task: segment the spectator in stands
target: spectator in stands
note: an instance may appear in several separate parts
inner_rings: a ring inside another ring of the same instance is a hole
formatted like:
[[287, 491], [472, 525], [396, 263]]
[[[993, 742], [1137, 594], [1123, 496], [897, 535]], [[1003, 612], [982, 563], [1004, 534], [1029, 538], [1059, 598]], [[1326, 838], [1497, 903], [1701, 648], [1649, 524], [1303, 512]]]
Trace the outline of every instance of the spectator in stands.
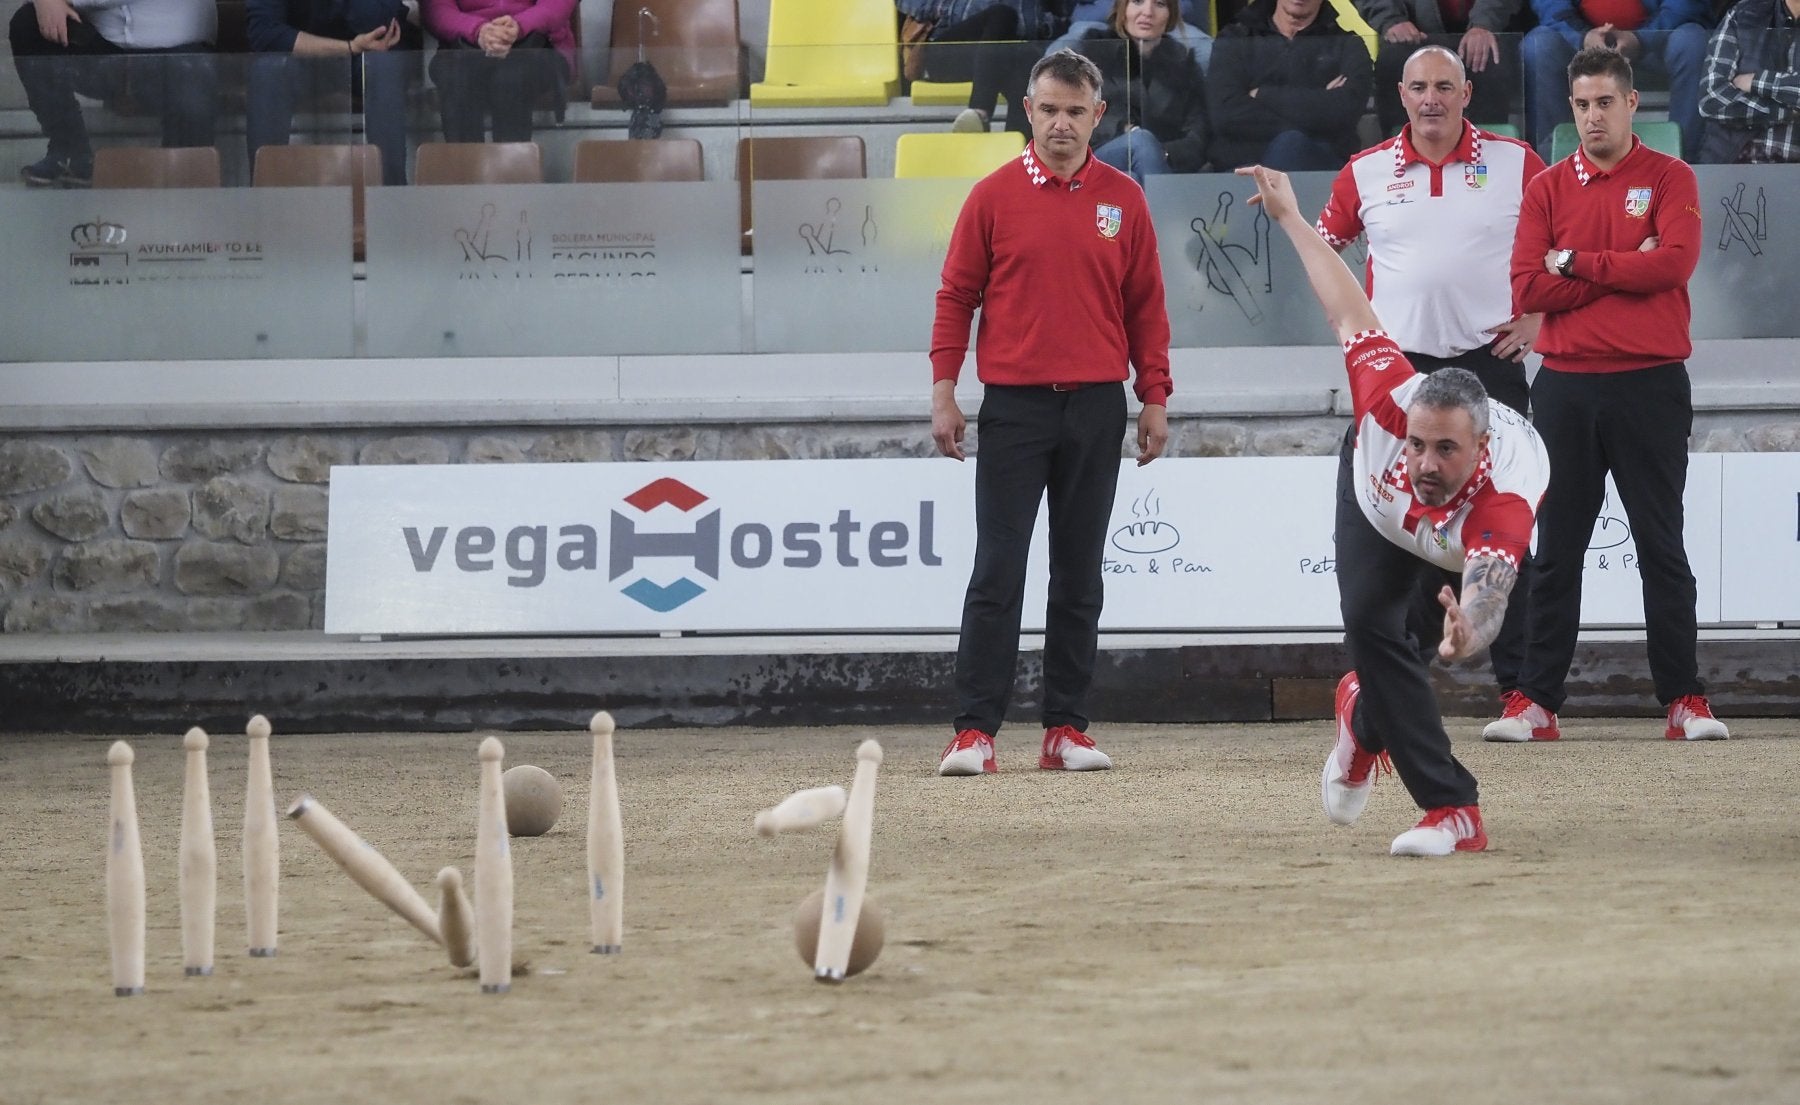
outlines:
[[1212, 127], [1210, 158], [1215, 168], [1226, 169], [1255, 164], [1286, 171], [1337, 170], [1359, 146], [1357, 124], [1371, 95], [1371, 58], [1361, 39], [1339, 27], [1335, 13], [1320, 0], [1254, 0], [1216, 40], [1208, 76], [1207, 99]]
[[1102, 97], [1109, 107], [1095, 131], [1093, 152], [1102, 161], [1131, 175], [1141, 186], [1146, 176], [1170, 172], [1198, 172], [1205, 165], [1207, 130], [1204, 76], [1180, 36], [1183, 22], [1174, 0], [1114, 0], [1110, 22], [1105, 29], [1088, 33], [1078, 42], [1078, 51], [1096, 63], [1103, 76]]
[[1800, 0], [1741, 0], [1727, 13], [1710, 40], [1699, 108], [1705, 122], [1699, 160], [1704, 163], [1800, 163]]
[[[289, 140], [296, 102], [346, 90], [361, 97], [367, 139], [380, 150], [384, 185], [400, 185], [406, 183], [407, 146], [407, 87], [422, 41], [415, 12], [401, 0], [246, 0], [246, 33], [255, 56], [249, 64], [245, 138], [253, 171], [258, 150], [265, 145], [285, 145]], [[335, 57], [349, 62], [329, 63]]]
[[945, 83], [971, 82], [972, 88], [968, 105], [956, 118], [951, 129], [958, 132], [982, 132], [988, 130], [1001, 96], [1007, 100], [1006, 128], [1029, 138], [1032, 129], [1022, 101], [1033, 64], [1044, 54], [1041, 44], [1057, 37], [1067, 26], [1067, 0], [896, 0], [896, 8], [908, 19], [930, 27], [922, 52], [922, 71], [907, 75]]
[[1465, 116], [1476, 123], [1509, 123], [1517, 82], [1516, 75], [1519, 65], [1517, 44], [1500, 38], [1523, 7], [1523, 0], [1357, 0], [1357, 9], [1382, 38], [1375, 64], [1375, 103], [1383, 135], [1395, 133], [1408, 120], [1398, 89], [1405, 63], [1420, 46], [1441, 45], [1457, 52], [1475, 88]]
[[1526, 88], [1525, 106], [1531, 139], [1547, 162], [1551, 159], [1553, 131], [1558, 123], [1569, 121], [1567, 66], [1579, 48], [1608, 46], [1621, 52], [1636, 68], [1666, 77], [1668, 85], [1668, 116], [1681, 129], [1683, 159], [1697, 157], [1701, 130], [1698, 106], [1700, 79], [1706, 51], [1708, 0], [1555, 0], [1531, 0], [1539, 25], [1526, 34], [1521, 47]]
[[530, 141], [534, 108], [541, 96], [550, 95], [560, 120], [575, 62], [572, 22], [576, 0], [423, 0], [424, 25], [441, 44], [428, 69], [438, 91], [442, 126], [446, 141], [482, 142], [490, 114], [494, 142]]
[[[1113, 0], [1081, 0], [1073, 5], [1068, 32], [1049, 47], [1047, 54], [1066, 48], [1079, 50], [1079, 42], [1093, 32], [1104, 32], [1112, 23]], [[1203, 74], [1209, 67], [1214, 38], [1199, 25], [1206, 17], [1206, 6], [1198, 0], [1180, 0], [1181, 24], [1170, 32], [1187, 46]]]
[[21, 170], [22, 181], [31, 186], [85, 187], [92, 183], [92, 148], [76, 93], [106, 100], [128, 94], [160, 112], [164, 147], [212, 146], [215, 132], [216, 75], [210, 50], [218, 29], [215, 0], [32, 0], [17, 10], [8, 28], [14, 62], [29, 105], [49, 143], [46, 156]]

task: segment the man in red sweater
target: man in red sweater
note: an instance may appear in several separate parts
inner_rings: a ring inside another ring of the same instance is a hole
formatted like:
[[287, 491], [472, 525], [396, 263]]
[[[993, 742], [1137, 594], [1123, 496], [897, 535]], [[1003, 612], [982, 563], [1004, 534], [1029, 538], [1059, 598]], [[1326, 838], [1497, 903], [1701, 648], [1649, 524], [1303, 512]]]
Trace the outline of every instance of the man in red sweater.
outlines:
[[986, 388], [978, 417], [979, 459], [975, 472], [977, 547], [963, 614], [956, 670], [956, 733], [940, 760], [939, 775], [974, 775], [996, 771], [994, 747], [1014, 682], [1029, 545], [1041, 498], [1049, 501], [1050, 580], [1043, 661], [1043, 736], [1039, 768], [1078, 771], [1110, 768], [1111, 761], [1086, 734], [1085, 700], [1092, 678], [1103, 597], [1102, 564], [1126, 421], [1125, 382], [1136, 367], [1135, 390], [1143, 405], [1136, 429], [1139, 465], [1159, 457], [1166, 443], [1170, 332], [1154, 232], [1143, 192], [1129, 177], [1091, 157], [1088, 143], [1107, 106], [1100, 98], [1101, 75], [1091, 61], [1067, 49], [1040, 60], [1032, 70], [1024, 102], [1034, 136], [1021, 155], [976, 184], [959, 214], [943, 269], [931, 342], [933, 438], [942, 454], [962, 461], [965, 420], [954, 396], [974, 310], [982, 309], [976, 344], [978, 376]]
[[1545, 360], [1530, 392], [1534, 421], [1548, 451], [1552, 475], [1540, 510], [1523, 670], [1501, 718], [1485, 727], [1484, 738], [1497, 741], [1555, 740], [1579, 626], [1581, 582], [1586, 549], [1611, 471], [1636, 539], [1641, 573], [1650, 668], [1657, 696], [1668, 712], [1665, 734], [1671, 740], [1724, 739], [1728, 731], [1711, 713], [1697, 670], [1696, 587], [1683, 544], [1683, 500], [1692, 417], [1690, 384], [1684, 361], [1691, 352], [1688, 282], [1697, 264], [1702, 228], [1695, 174], [1685, 163], [1644, 146], [1630, 128], [1638, 99], [1629, 62], [1613, 49], [1591, 48], [1578, 52], [1569, 66], [1570, 100], [1581, 143], [1575, 153], [1532, 180], [1524, 197], [1510, 266], [1516, 309], [1545, 314], [1537, 345]]

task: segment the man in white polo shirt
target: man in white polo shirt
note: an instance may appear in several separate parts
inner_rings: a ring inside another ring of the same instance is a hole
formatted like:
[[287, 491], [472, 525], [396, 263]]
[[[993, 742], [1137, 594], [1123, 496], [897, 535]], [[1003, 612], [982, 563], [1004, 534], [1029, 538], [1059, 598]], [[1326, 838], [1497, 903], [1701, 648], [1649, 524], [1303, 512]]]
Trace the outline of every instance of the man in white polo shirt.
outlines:
[[[1396, 137], [1357, 154], [1340, 172], [1315, 228], [1340, 253], [1362, 233], [1368, 236], [1368, 262], [1365, 287], [1374, 310], [1416, 371], [1428, 374], [1446, 365], [1472, 370], [1491, 397], [1524, 416], [1529, 394], [1523, 362], [1536, 336], [1542, 315], [1514, 316], [1509, 261], [1525, 185], [1545, 167], [1528, 144], [1480, 130], [1463, 118], [1474, 89], [1456, 53], [1441, 46], [1426, 46], [1408, 57], [1398, 91], [1409, 121]], [[1521, 586], [1489, 654], [1501, 698], [1517, 688], [1523, 659], [1526, 589]], [[1435, 595], [1448, 580], [1441, 571], [1421, 570], [1420, 591], [1409, 626], [1418, 641], [1420, 655], [1429, 659], [1436, 650], [1441, 613]]]
[[1258, 166], [1238, 171], [1255, 177], [1262, 206], [1290, 238], [1345, 353], [1355, 417], [1340, 455], [1335, 535], [1341, 608], [1353, 670], [1340, 680], [1336, 706], [1337, 738], [1321, 773], [1321, 796], [1327, 818], [1340, 825], [1354, 824], [1368, 799], [1379, 763], [1388, 760], [1425, 816], [1391, 843], [1395, 855], [1440, 856], [1486, 848], [1475, 779], [1453, 755], [1428, 675], [1406, 626], [1420, 561], [1461, 574], [1461, 599], [1446, 585], [1437, 596], [1444, 612], [1439, 657], [1461, 660], [1487, 646], [1498, 632], [1530, 541], [1535, 513], [1548, 479], [1547, 456], [1534, 430], [1520, 414], [1488, 398], [1474, 374], [1452, 367], [1427, 376], [1415, 372], [1347, 268], [1300, 214], [1285, 175]]

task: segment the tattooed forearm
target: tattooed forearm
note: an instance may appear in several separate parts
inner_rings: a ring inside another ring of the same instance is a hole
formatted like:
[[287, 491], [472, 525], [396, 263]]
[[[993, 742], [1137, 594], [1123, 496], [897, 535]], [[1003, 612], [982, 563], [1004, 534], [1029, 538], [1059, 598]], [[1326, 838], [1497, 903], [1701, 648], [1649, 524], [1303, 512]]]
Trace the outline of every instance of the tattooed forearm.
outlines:
[[1510, 594], [1519, 574], [1513, 565], [1498, 557], [1484, 556], [1468, 560], [1465, 564], [1462, 589], [1462, 608], [1471, 629], [1472, 636], [1466, 651], [1471, 655], [1490, 645], [1499, 631], [1507, 609]]

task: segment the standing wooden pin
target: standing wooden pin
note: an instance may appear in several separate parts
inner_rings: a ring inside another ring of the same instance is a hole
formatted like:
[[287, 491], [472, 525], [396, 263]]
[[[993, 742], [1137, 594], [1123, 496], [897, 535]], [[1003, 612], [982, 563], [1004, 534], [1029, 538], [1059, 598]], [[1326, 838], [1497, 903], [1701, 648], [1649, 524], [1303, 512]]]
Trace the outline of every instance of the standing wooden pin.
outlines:
[[206, 759], [209, 738], [201, 728], [191, 728], [184, 737], [186, 764], [181, 835], [179, 851], [179, 884], [184, 976], [211, 976], [214, 967], [217, 861]]
[[249, 720], [245, 731], [248, 737], [248, 774], [246, 788], [243, 845], [243, 865], [248, 937], [248, 954], [252, 957], [273, 957], [277, 954], [279, 846], [269, 747], [270, 723], [260, 713]]
[[511, 971], [513, 904], [513, 884], [502, 775], [503, 745], [497, 738], [487, 737], [479, 746], [480, 772], [480, 791], [475, 863], [475, 907], [477, 919], [478, 965], [483, 994], [505, 993], [510, 989]]
[[114, 996], [124, 997], [145, 993], [145, 878], [132, 777], [133, 749], [121, 740], [110, 746], [107, 757], [111, 778], [110, 821], [106, 867], [108, 916]]
[[871, 847], [876, 774], [884, 755], [878, 743], [867, 739], [856, 750], [857, 763], [835, 849], [825, 883], [814, 968], [817, 981], [840, 982], [847, 976], [850, 957], [865, 895]]
[[614, 721], [609, 713], [602, 711], [593, 714], [589, 727], [593, 741], [587, 845], [589, 875], [591, 944], [593, 954], [616, 954], [622, 951], [624, 867], [622, 825], [613, 750]]

